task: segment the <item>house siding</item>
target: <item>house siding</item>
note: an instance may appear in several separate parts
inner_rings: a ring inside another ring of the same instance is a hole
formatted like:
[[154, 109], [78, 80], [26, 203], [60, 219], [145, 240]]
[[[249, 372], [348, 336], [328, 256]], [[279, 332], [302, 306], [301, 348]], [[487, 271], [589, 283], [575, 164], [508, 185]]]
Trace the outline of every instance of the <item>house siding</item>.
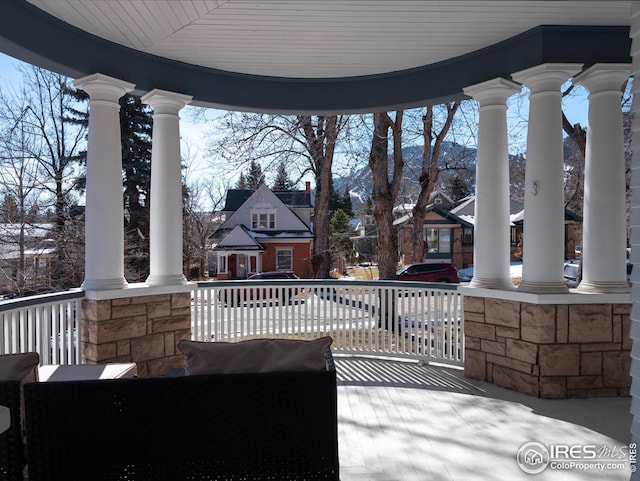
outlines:
[[271, 243], [265, 244], [266, 251], [262, 259], [262, 268], [263, 272], [276, 271], [276, 253], [278, 248], [290, 248], [293, 252], [293, 271], [301, 278], [311, 278], [310, 257], [310, 245], [307, 243], [302, 243], [292, 244], [285, 242], [280, 243]]

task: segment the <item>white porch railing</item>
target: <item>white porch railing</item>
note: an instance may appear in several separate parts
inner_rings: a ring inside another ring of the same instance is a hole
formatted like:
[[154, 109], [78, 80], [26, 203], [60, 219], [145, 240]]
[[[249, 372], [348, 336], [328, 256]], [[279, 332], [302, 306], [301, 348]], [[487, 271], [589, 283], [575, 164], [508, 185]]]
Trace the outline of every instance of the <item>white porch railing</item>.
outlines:
[[80, 352], [80, 303], [84, 296], [84, 291], [78, 291], [41, 295], [0, 302], [0, 354], [35, 351], [39, 353], [41, 364], [79, 364], [81, 359]]
[[463, 296], [458, 293], [456, 285], [381, 281], [299, 280], [294, 281], [276, 280], [267, 284], [254, 281], [225, 281], [201, 282], [193, 293], [192, 314], [192, 339], [203, 341], [238, 341], [259, 337], [275, 337], [309, 339], [328, 335], [334, 338], [333, 349], [338, 353], [416, 358], [420, 360], [461, 366], [464, 362]]
[[[338, 353], [412, 358], [428, 362], [462, 366], [464, 361], [463, 297], [454, 285], [382, 281], [307, 280], [284, 281], [279, 280], [266, 283], [254, 281], [225, 281], [203, 282], [193, 291], [192, 314], [192, 339], [203, 341], [237, 341], [260, 337], [311, 339], [327, 335], [334, 339], [333, 349]], [[39, 351], [42, 364], [81, 364], [80, 304], [85, 292], [79, 290], [0, 302], [0, 354]]]

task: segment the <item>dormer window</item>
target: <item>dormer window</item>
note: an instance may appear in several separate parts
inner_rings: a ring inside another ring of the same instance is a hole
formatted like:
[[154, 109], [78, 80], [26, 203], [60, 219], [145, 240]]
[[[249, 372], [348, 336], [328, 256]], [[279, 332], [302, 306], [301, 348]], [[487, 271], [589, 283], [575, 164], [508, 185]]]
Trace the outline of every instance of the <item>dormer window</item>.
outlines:
[[252, 230], [275, 230], [275, 209], [255, 209], [251, 211], [252, 225]]

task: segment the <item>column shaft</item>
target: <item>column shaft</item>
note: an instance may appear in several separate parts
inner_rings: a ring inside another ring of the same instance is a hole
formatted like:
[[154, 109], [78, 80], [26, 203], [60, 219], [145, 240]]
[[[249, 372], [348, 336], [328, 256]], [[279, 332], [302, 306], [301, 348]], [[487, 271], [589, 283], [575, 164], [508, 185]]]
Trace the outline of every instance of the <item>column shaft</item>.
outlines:
[[564, 163], [563, 154], [561, 96], [560, 88], [565, 81], [581, 69], [581, 65], [571, 64], [545, 64], [516, 73], [511, 77], [531, 88], [530, 100], [525, 179], [523, 250], [523, 279], [519, 289], [526, 292], [547, 293], [567, 292], [563, 277], [564, 247]]
[[621, 84], [629, 77], [630, 65], [617, 65], [596, 64], [575, 78], [575, 83], [582, 85], [590, 91], [585, 167], [583, 243], [583, 260], [582, 281], [578, 288], [582, 291], [595, 292], [629, 292], [629, 287], [626, 280], [626, 206], [625, 167], [622, 119], [620, 102], [622, 94], [620, 90]]
[[152, 286], [182, 284], [186, 283], [182, 266], [183, 246], [182, 188], [180, 146], [179, 111], [191, 101], [191, 97], [161, 90], [153, 90], [142, 97], [142, 101], [152, 106], [154, 110], [153, 120], [150, 222], [150, 274], [145, 283]]
[[82, 288], [86, 290], [99, 290], [118, 289], [128, 286], [124, 276], [124, 219], [122, 189], [122, 165], [119, 108], [118, 99], [133, 89], [135, 85], [100, 74], [96, 74], [75, 80], [74, 85], [89, 94], [89, 126], [87, 160], [86, 186], [85, 239], [85, 277]]
[[465, 93], [480, 101], [478, 153], [476, 167], [476, 189], [474, 239], [474, 275], [470, 286], [500, 289], [510, 289], [514, 287], [510, 278], [509, 265], [510, 261], [509, 182], [506, 110], [506, 100], [512, 95], [520, 90], [520, 86], [504, 79], [496, 79], [463, 89]]

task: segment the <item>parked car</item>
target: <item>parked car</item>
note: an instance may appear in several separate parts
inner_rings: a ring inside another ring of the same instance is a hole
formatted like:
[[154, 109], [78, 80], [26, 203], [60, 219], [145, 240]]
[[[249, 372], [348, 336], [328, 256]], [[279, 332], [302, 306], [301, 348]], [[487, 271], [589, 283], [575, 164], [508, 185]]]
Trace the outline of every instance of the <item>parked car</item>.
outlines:
[[[295, 287], [287, 287], [283, 289], [278, 287], [262, 288], [251, 288], [247, 287], [239, 289], [230, 288], [224, 289], [220, 293], [220, 298], [223, 302], [233, 305], [237, 302], [266, 300], [275, 298], [278, 299], [287, 291], [286, 299], [291, 299], [299, 293], [299, 288]], [[256, 281], [264, 281], [266, 284], [273, 280], [295, 280], [300, 278], [292, 271], [272, 271], [253, 274], [247, 278], [247, 280]]]
[[[564, 280], [568, 288], [577, 288], [582, 278], [579, 278], [580, 268], [580, 259], [574, 259], [572, 260], [565, 261], [564, 266]], [[631, 277], [633, 265], [627, 257], [626, 270], [626, 275], [628, 284], [631, 285]]]
[[252, 275], [248, 277], [248, 280], [256, 280], [279, 279], [300, 279], [293, 271], [273, 271], [271, 272], [267, 272], [257, 273]]
[[458, 270], [452, 264], [446, 263], [419, 263], [402, 266], [396, 273], [396, 279], [402, 281], [440, 282], [449, 283], [459, 283]]
[[578, 258], [573, 260], [569, 260], [564, 263], [564, 280], [566, 285], [570, 288], [577, 288], [580, 281], [579, 277], [580, 267], [580, 262]]

